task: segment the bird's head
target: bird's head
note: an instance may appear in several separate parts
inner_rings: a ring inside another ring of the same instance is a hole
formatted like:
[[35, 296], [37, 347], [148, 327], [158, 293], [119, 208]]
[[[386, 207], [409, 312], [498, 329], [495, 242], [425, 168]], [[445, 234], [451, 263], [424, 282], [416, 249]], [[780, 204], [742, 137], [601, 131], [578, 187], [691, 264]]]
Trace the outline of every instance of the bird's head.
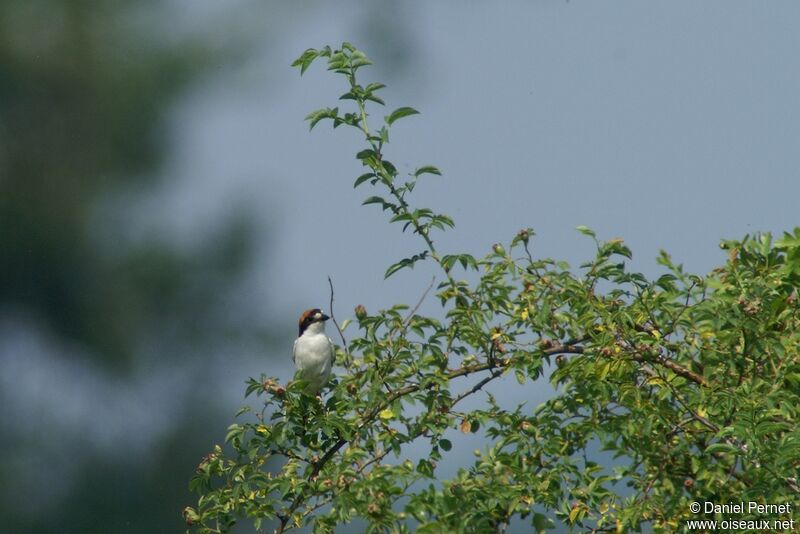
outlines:
[[299, 336], [302, 336], [305, 331], [310, 328], [321, 331], [324, 330], [324, 322], [331, 318], [325, 314], [318, 308], [314, 308], [306, 310], [302, 313], [299, 319]]

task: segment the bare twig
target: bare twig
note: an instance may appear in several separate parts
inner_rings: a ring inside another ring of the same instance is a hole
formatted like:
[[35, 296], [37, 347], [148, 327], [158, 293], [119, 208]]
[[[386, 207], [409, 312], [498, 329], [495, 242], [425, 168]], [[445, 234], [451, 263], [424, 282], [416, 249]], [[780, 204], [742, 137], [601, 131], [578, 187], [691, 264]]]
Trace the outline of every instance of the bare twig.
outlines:
[[417, 311], [434, 285], [436, 278], [437, 277], [433, 276], [430, 283], [425, 290], [415, 306], [411, 309], [406, 318], [403, 325], [408, 325], [411, 319]]
[[346, 340], [338, 322], [335, 317], [333, 309], [334, 297], [334, 290], [330, 274], [327, 278], [329, 283], [330, 289], [330, 316], [341, 338], [345, 352], [345, 353], [349, 355], [349, 349]]

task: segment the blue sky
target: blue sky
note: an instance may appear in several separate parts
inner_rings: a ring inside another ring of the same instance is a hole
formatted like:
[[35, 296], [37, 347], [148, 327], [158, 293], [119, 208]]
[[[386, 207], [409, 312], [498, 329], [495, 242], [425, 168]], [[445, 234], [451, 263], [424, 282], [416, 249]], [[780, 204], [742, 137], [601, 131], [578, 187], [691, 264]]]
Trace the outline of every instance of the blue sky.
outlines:
[[[385, 18], [396, 26], [374, 52], [362, 45], [378, 65], [363, 71], [366, 79], [389, 83], [383, 95], [389, 106], [411, 105], [422, 112], [395, 127], [387, 156], [403, 171], [428, 163], [440, 166], [445, 176], [428, 180], [415, 190], [417, 204], [452, 214], [458, 226], [439, 240], [444, 251], [484, 254], [495, 241], [508, 241], [521, 227], [535, 228], [534, 252], [578, 264], [592, 253], [591, 242], [573, 230], [579, 223], [594, 228], [602, 238], [623, 237], [634, 252], [633, 268], [656, 273], [655, 256], [662, 247], [691, 271], [705, 273], [724, 259], [717, 242], [757, 231], [781, 232], [798, 224], [795, 207], [800, 194], [797, 170], [800, 157], [800, 70], [797, 66], [799, 4], [788, 2], [755, 3], [735, 2], [604, 3], [574, 2], [513, 2], [501, 4], [404, 2], [402, 6], [386, 6]], [[361, 171], [353, 155], [362, 147], [356, 133], [320, 126], [310, 133], [302, 119], [308, 111], [335, 103], [344, 83], [316, 64], [303, 78], [287, 66], [304, 48], [357, 40], [369, 32], [365, 18], [318, 3], [316, 10], [279, 12], [288, 28], [282, 39], [270, 38], [251, 59], [211, 80], [175, 108], [175, 155], [169, 172], [179, 175], [169, 211], [191, 233], [216, 209], [239, 201], [257, 205], [269, 229], [264, 240], [264, 266], [252, 283], [264, 296], [266, 317], [287, 324], [287, 345], [296, 315], [307, 306], [328, 304], [327, 274], [334, 276], [340, 316], [362, 303], [372, 310], [399, 301], [414, 302], [431, 276], [424, 268], [382, 280], [386, 266], [420, 248], [412, 236], [399, 234], [375, 207], [359, 207], [367, 189], [352, 190], [352, 181]], [[381, 60], [399, 56], [405, 60], [394, 73], [381, 65]], [[388, 111], [373, 109], [373, 121]]]

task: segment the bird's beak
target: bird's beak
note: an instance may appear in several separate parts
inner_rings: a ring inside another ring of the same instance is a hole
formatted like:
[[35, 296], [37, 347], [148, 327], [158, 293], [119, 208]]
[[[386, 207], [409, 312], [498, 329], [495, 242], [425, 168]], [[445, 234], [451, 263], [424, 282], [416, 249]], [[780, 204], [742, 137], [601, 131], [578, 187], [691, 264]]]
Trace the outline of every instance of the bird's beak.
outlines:
[[326, 321], [331, 318], [327, 315], [323, 313], [320, 318], [321, 321]]

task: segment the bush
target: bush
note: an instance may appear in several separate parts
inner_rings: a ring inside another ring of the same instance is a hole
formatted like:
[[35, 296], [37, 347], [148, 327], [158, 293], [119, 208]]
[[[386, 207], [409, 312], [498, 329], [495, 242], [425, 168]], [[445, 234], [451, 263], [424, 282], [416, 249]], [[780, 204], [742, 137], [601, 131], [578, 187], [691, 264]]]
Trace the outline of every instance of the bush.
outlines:
[[[684, 520], [698, 517], [688, 506], [692, 501], [800, 504], [800, 433], [798, 429], [800, 378], [798, 283], [800, 279], [800, 227], [774, 243], [768, 234], [722, 243], [729, 260], [705, 277], [688, 274], [663, 251], [658, 260], [665, 272], [654, 281], [625, 267], [631, 252], [621, 240], [600, 241], [588, 227], [577, 229], [596, 242], [596, 256], [575, 271], [563, 262], [534, 257], [528, 248], [535, 232], [527, 228], [480, 260], [467, 254], [443, 254], [435, 247], [434, 234], [454, 227], [449, 216], [413, 206], [410, 199], [418, 182], [441, 173], [428, 164], [403, 178], [385, 155], [392, 124], [418, 112], [405, 106], [390, 112], [378, 128], [368, 125], [367, 105], [384, 104], [377, 95], [383, 84], [360, 85], [356, 75], [370, 60], [347, 42], [339, 49], [306, 50], [294, 64], [304, 72], [315, 60], [325, 58], [329, 69], [347, 79], [348, 91], [340, 98], [354, 109], [324, 108], [308, 115], [311, 127], [324, 120], [360, 130], [367, 146], [356, 155], [367, 171], [356, 179], [355, 187], [371, 186], [374, 193], [363, 204], [378, 204], [396, 224], [418, 236], [422, 251], [387, 268], [386, 277], [420, 262], [435, 262], [443, 275], [435, 293], [443, 307], [440, 318], [424, 316], [400, 304], [371, 315], [361, 306], [354, 313], [359, 335], [337, 351], [338, 376], [325, 403], [301, 393], [302, 384], [279, 385], [274, 378], [251, 379], [246, 390], [262, 401], [261, 411], [228, 429], [229, 453], [218, 446], [199, 466], [190, 486], [201, 494], [197, 506], [183, 511], [196, 532], [226, 532], [240, 518], [251, 518], [257, 530], [270, 521], [279, 533], [308, 524], [321, 533], [360, 517], [371, 531], [470, 532], [501, 531], [522, 517], [540, 532], [560, 522], [581, 530], [679, 530]], [[548, 378], [558, 392], [541, 406], [502, 406], [482, 388], [507, 373], [526, 386]], [[487, 446], [451, 480], [438, 481], [437, 465], [453, 446], [445, 431], [484, 434]], [[429, 455], [415, 463], [408, 457], [408, 443], [426, 443]], [[485, 399], [478, 410], [459, 409], [470, 395]], [[595, 462], [600, 449], [617, 459], [609, 466]], [[791, 519], [791, 513], [771, 517]]]

